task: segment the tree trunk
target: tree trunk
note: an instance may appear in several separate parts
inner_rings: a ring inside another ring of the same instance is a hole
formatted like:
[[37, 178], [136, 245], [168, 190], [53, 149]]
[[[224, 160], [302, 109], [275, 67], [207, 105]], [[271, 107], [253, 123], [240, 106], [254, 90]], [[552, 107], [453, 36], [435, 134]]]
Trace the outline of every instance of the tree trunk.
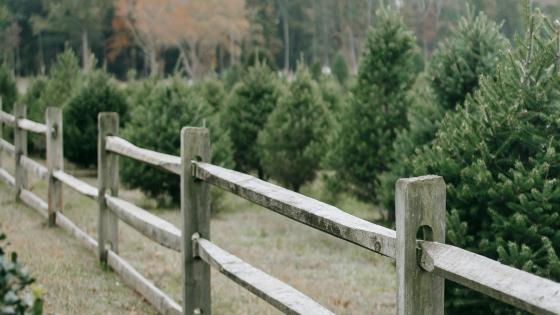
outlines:
[[156, 49], [151, 49], [149, 55], [150, 61], [149, 59], [150, 69], [150, 75], [151, 77], [155, 77], [158, 75], [159, 71], [159, 67], [157, 59], [157, 54], [155, 50]]
[[91, 64], [90, 61], [89, 50], [89, 46], [88, 33], [86, 29], [82, 30], [82, 56], [83, 68], [84, 72], [89, 72]]
[[46, 71], [46, 68], [44, 58], [43, 48], [42, 37], [41, 33], [39, 33], [38, 38], [38, 43], [39, 49], [38, 53], [39, 73], [42, 75], [44, 75]]

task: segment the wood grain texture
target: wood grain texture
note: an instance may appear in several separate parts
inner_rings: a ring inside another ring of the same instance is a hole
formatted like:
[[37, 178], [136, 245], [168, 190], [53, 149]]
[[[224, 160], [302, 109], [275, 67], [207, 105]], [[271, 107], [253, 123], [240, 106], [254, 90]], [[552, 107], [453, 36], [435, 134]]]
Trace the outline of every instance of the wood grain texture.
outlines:
[[196, 312], [207, 315], [211, 314], [210, 267], [200, 259], [196, 259], [193, 250], [193, 234], [210, 240], [210, 197], [207, 183], [196, 179], [192, 174], [193, 160], [208, 162], [211, 157], [209, 131], [205, 128], [196, 128], [184, 127], [181, 132], [181, 160], [182, 164], [181, 179], [181, 210], [183, 222], [182, 239], [183, 269], [183, 314], [192, 314]]
[[20, 200], [25, 204], [38, 211], [44, 218], [48, 218], [48, 206], [46, 202], [41, 199], [41, 198], [30, 191], [25, 189], [22, 189], [20, 195]]
[[48, 226], [54, 226], [56, 222], [55, 215], [63, 209], [63, 197], [62, 182], [58, 180], [54, 177], [54, 172], [59, 171], [63, 171], [63, 167], [64, 163], [63, 158], [63, 130], [62, 109], [55, 107], [48, 107], [45, 113], [45, 120], [49, 131], [46, 136], [47, 152], [47, 167], [48, 189]]
[[100, 262], [107, 263], [107, 247], [118, 254], [118, 218], [108, 207], [106, 201], [106, 194], [113, 196], [118, 196], [119, 180], [119, 174], [118, 155], [106, 151], [106, 137], [118, 135], [119, 129], [119, 117], [117, 113], [111, 112], [106, 112], [98, 114], [98, 195], [97, 199], [98, 203], [98, 240], [99, 244], [98, 251]]
[[560, 314], [560, 284], [514, 268], [477, 254], [450, 245], [431, 242], [420, 242], [420, 246], [433, 262], [435, 274], [453, 281], [501, 301], [535, 314]]
[[2, 149], [2, 151], [12, 157], [15, 157], [15, 149], [14, 145], [3, 139], [0, 139], [0, 146]]
[[124, 139], [114, 136], [110, 136], [106, 138], [106, 149], [111, 152], [137, 160], [154, 166], [166, 171], [180, 175], [181, 171], [181, 161], [180, 157], [157, 152], [137, 147]]
[[98, 189], [68, 174], [63, 171], [53, 171], [53, 176], [58, 180], [80, 193], [96, 201], [98, 197]]
[[45, 166], [26, 156], [21, 156], [21, 166], [29, 173], [33, 175], [37, 178], [42, 180], [46, 180], [48, 177], [48, 170]]
[[[15, 173], [15, 199], [19, 201], [20, 194], [22, 189], [28, 189], [28, 181], [27, 174], [26, 170], [22, 166], [22, 156], [27, 156], [27, 132], [15, 125], [14, 132], [14, 138], [15, 156], [14, 160], [15, 166], [14, 165]], [[14, 114], [16, 121], [26, 118], [26, 105], [16, 103], [14, 106]]]
[[194, 162], [193, 171], [194, 176], [211, 184], [233, 193], [294, 220], [386, 256], [395, 258], [395, 243], [396, 235], [395, 231], [369, 222], [351, 215], [335, 207], [289, 190], [261, 180], [249, 175], [206, 163]]
[[195, 254], [207, 263], [238, 284], [273, 306], [285, 314], [334, 314], [299, 291], [262, 271], [255, 268], [236, 257], [223, 250], [209, 241], [204, 239], [196, 239]]
[[118, 198], [107, 196], [106, 201], [109, 208], [123, 221], [145, 236], [157, 243], [163, 246], [179, 252], [181, 251], [181, 231], [172, 224], [152, 214], [145, 210], [138, 207], [133, 204]]
[[43, 134], [46, 135], [47, 131], [48, 130], [46, 125], [27, 119], [22, 119], [18, 120], [18, 127], [24, 130], [35, 133], [39, 134]]
[[108, 264], [115, 272], [121, 276], [124, 282], [138, 292], [152, 305], [157, 309], [160, 314], [171, 315], [177, 315], [181, 314], [181, 307], [174, 301], [150, 281], [144, 277], [121, 257], [110, 249], [108, 252]]
[[1, 180], [8, 185], [12, 187], [15, 187], [15, 178], [11, 175], [4, 169], [0, 169], [0, 180]]
[[397, 236], [396, 259], [397, 281], [397, 315], [444, 315], [444, 279], [420, 268], [419, 260], [417, 256], [417, 235], [420, 231], [425, 239], [445, 243], [445, 208], [446, 188], [442, 177], [429, 175], [420, 177], [401, 179], [397, 180], [395, 197], [396, 215], [396, 232]]

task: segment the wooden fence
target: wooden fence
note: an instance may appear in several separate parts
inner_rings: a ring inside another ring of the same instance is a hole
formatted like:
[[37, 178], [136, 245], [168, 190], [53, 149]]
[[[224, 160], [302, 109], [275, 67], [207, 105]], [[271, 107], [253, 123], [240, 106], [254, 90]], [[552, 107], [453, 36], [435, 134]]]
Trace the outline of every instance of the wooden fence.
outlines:
[[[47, 108], [45, 125], [26, 119], [26, 108], [22, 105], [15, 105], [14, 116], [2, 111], [0, 102], [0, 127], [4, 124], [14, 128], [14, 145], [4, 140], [0, 131], [0, 150], [15, 158], [15, 177], [0, 167], [0, 179], [15, 188], [16, 199], [39, 211], [48, 221], [49, 226], [59, 226], [81, 241], [85, 246], [97, 254], [101, 262], [108, 265], [162, 314], [211, 314], [210, 267], [215, 268], [224, 275], [281, 311], [290, 314], [332, 314], [332, 312], [290, 286], [255, 268], [210, 242], [210, 200], [208, 185], [214, 185], [303, 224], [367, 249], [375, 253], [395, 259], [397, 268], [397, 314], [444, 314], [444, 278], [453, 281], [526, 311], [538, 314], [560, 314], [560, 284], [508, 266], [465, 250], [445, 244], [445, 183], [441, 177], [432, 175], [398, 180], [396, 187], [396, 231], [360, 219], [332, 206], [245, 174], [210, 164], [210, 143], [208, 129], [186, 127], [181, 130], [181, 157], [174, 156], [139, 148], [118, 136], [119, 117], [114, 113], [99, 113], [98, 162], [98, 187], [93, 187], [63, 171], [62, 113], [59, 108]], [[182, 231], [170, 223], [118, 197], [119, 179], [118, 156], [130, 158], [178, 175], [181, 182]], [[182, 253], [183, 301], [181, 306], [147, 280], [118, 255], [118, 223], [120, 219], [156, 243]], [[62, 183], [99, 202], [97, 240], [93, 239], [62, 214]], [[27, 157], [27, 131], [47, 137], [47, 167]], [[27, 183], [28, 173], [48, 181], [48, 203], [42, 200], [29, 190]]]

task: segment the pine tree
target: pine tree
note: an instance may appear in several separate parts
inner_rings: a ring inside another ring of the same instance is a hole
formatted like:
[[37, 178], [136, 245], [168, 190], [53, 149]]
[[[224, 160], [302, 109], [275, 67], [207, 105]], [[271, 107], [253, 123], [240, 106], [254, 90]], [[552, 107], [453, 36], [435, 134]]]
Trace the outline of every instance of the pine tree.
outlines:
[[66, 50], [66, 51], [58, 55], [55, 66], [52, 68], [46, 85], [37, 104], [36, 112], [43, 113], [42, 115], [38, 115], [37, 119], [44, 120], [44, 113], [48, 106], [64, 107], [67, 103], [80, 87], [83, 78], [83, 74], [80, 70], [78, 59], [72, 50]]
[[305, 182], [313, 180], [319, 167], [321, 159], [325, 151], [325, 144], [331, 122], [329, 113], [322, 100], [319, 88], [307, 70], [300, 66], [293, 81], [289, 85], [287, 93], [281, 98], [277, 107], [270, 115], [268, 121], [258, 137], [259, 151], [264, 171], [274, 179], [297, 192]]
[[349, 104], [344, 109], [341, 119], [341, 124], [326, 162], [327, 167], [335, 171], [335, 175], [329, 179], [330, 186], [338, 190], [350, 191], [360, 199], [371, 202], [375, 202], [378, 185], [378, 175], [387, 169], [391, 147], [396, 131], [407, 126], [406, 113], [411, 102], [408, 94], [416, 76], [414, 68], [415, 39], [398, 16], [391, 12], [383, 12], [376, 18], [377, 24], [369, 33], [358, 72], [357, 81], [351, 89]]
[[118, 88], [110, 75], [100, 69], [89, 73], [85, 77], [84, 82], [76, 93], [68, 102], [63, 111], [64, 117], [64, 155], [67, 159], [76, 164], [83, 167], [87, 167], [97, 165], [97, 156], [98, 114], [101, 112], [115, 112], [119, 113], [121, 126], [124, 126], [128, 115], [128, 104], [124, 93]]
[[[158, 82], [154, 79], [147, 80], [133, 87], [128, 91], [130, 104], [134, 104], [130, 114], [130, 119], [122, 133], [123, 137], [140, 147], [164, 153], [175, 155], [180, 155], [180, 136], [181, 128], [185, 126], [197, 127], [206, 126], [210, 132], [212, 148], [212, 163], [230, 168], [232, 164], [231, 144], [227, 131], [222, 127], [212, 106], [198, 93], [196, 88], [189, 86], [181, 77], [173, 77], [170, 83]], [[148, 165], [127, 159], [123, 159], [123, 166], [121, 172], [122, 180], [128, 187], [141, 189], [145, 193], [162, 201], [168, 199], [175, 203], [179, 202], [180, 182], [176, 175], [153, 168]]]
[[337, 79], [340, 84], [345, 84], [349, 76], [349, 72], [347, 63], [342, 54], [337, 54], [334, 59], [332, 66], [332, 73], [336, 79]]
[[449, 39], [440, 45], [434, 54], [428, 70], [428, 77], [417, 82], [415, 103], [409, 112], [409, 128], [399, 131], [393, 146], [392, 160], [388, 171], [381, 176], [382, 188], [380, 192], [380, 200], [382, 204], [389, 212], [391, 222], [394, 215], [394, 198], [395, 184], [398, 178], [410, 177], [412, 170], [412, 160], [416, 150], [432, 141], [435, 136], [440, 121], [448, 111], [453, 111], [457, 105], [462, 104], [467, 96], [478, 87], [480, 75], [484, 75], [494, 78], [500, 52], [508, 47], [507, 39], [500, 32], [500, 28], [495, 22], [489, 21], [482, 11], [475, 17], [472, 10], [468, 10], [468, 15], [459, 21], [457, 31], [451, 34]]
[[2, 100], [3, 111], [8, 112], [12, 112], [13, 106], [17, 99], [17, 87], [15, 79], [8, 66], [4, 64], [5, 65], [0, 65], [0, 96]]
[[[529, 28], [525, 42], [519, 41], [511, 52], [504, 53], [497, 68], [495, 79], [486, 76], [482, 78], [479, 90], [454, 113], [446, 116], [442, 122], [436, 138], [429, 147], [425, 147], [413, 161], [414, 175], [427, 174], [437, 174], [443, 176], [447, 184], [447, 207], [450, 211], [447, 228], [447, 242], [524, 270], [556, 281], [560, 281], [560, 217], [558, 213], [560, 200], [560, 112], [560, 25], [555, 29], [547, 19], [538, 13], [529, 18]], [[491, 300], [457, 285], [447, 284], [448, 314], [514, 314], [512, 308]]]
[[227, 112], [224, 118], [226, 123], [229, 128], [234, 151], [234, 160], [237, 169], [246, 172], [256, 170], [260, 178], [264, 177], [263, 167], [257, 152], [257, 145], [256, 141], [259, 133], [266, 122], [269, 115], [275, 108], [282, 91], [281, 85], [271, 70], [265, 65], [258, 62], [255, 66], [248, 69], [247, 73], [242, 77], [242, 81], [237, 84], [232, 92], [228, 104]]

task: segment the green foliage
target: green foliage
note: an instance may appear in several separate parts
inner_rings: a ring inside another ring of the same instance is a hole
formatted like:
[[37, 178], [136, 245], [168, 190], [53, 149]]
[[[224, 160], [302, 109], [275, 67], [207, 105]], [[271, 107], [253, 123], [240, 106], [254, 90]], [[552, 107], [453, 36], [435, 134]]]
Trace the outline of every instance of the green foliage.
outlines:
[[320, 79], [322, 75], [322, 66], [320, 62], [319, 61], [315, 61], [310, 65], [309, 70], [309, 71], [313, 79], [317, 81], [320, 80]]
[[[212, 150], [212, 162], [227, 167], [232, 167], [231, 152], [231, 143], [228, 135], [218, 120], [219, 116], [213, 109], [195, 89], [189, 86], [187, 82], [175, 76], [169, 84], [152, 80], [146, 81], [138, 85], [135, 92], [130, 92], [129, 103], [134, 104], [129, 122], [122, 133], [123, 137], [140, 147], [168, 154], [180, 155], [180, 134], [182, 127], [187, 126], [196, 127], [206, 126], [210, 131]], [[121, 170], [121, 176], [124, 183], [131, 188], [138, 188], [148, 195], [163, 200], [170, 197], [173, 202], [179, 202], [180, 190], [180, 182], [177, 176], [128, 159], [123, 159], [123, 166]]]
[[128, 105], [125, 94], [117, 87], [108, 74], [100, 70], [96, 70], [87, 75], [84, 80], [84, 83], [64, 108], [64, 154], [67, 159], [80, 166], [87, 167], [97, 164], [97, 152], [98, 114], [101, 112], [117, 112], [120, 117], [120, 122], [122, 126], [127, 120]]
[[[45, 120], [45, 108], [43, 106], [43, 96], [48, 84], [47, 78], [39, 76], [31, 79], [26, 94], [22, 97], [21, 102], [27, 106], [27, 117], [34, 121], [41, 122]], [[41, 137], [33, 136], [28, 138], [29, 144], [29, 152], [34, 153], [41, 153], [45, 151], [46, 145], [46, 137]]]
[[435, 136], [440, 121], [447, 111], [451, 111], [464, 102], [465, 98], [477, 88], [479, 83], [479, 76], [484, 75], [494, 79], [497, 64], [499, 60], [499, 53], [508, 47], [508, 41], [500, 33], [499, 27], [496, 23], [489, 21], [482, 12], [475, 17], [470, 10], [469, 15], [460, 20], [457, 31], [451, 34], [447, 41], [440, 45], [434, 55], [428, 70], [427, 83], [425, 79], [419, 80], [415, 90], [416, 100], [408, 115], [409, 128], [400, 131], [393, 145], [392, 161], [388, 171], [381, 176], [382, 188], [380, 192], [380, 200], [392, 219], [394, 214], [394, 199], [395, 183], [399, 178], [410, 177], [413, 167], [412, 163], [416, 150], [432, 141]]
[[339, 83], [344, 84], [345, 84], [347, 80], [349, 75], [349, 71], [348, 66], [345, 59], [343, 55], [339, 53], [335, 57], [332, 64], [332, 73]]
[[234, 64], [222, 72], [220, 76], [221, 80], [224, 84], [224, 88], [228, 91], [232, 89], [241, 79], [243, 72], [243, 70], [241, 66], [237, 64]]
[[15, 79], [7, 65], [2, 65], [0, 68], [0, 96], [2, 100], [3, 111], [12, 112], [13, 105], [16, 101], [17, 97], [17, 87]]
[[331, 76], [321, 76], [317, 82], [325, 105], [327, 108], [333, 115], [338, 116], [343, 108], [343, 103], [347, 96], [345, 89], [338, 82], [338, 81]]
[[60, 107], [64, 107], [70, 99], [79, 88], [83, 78], [80, 69], [77, 58], [73, 51], [67, 49], [65, 52], [58, 55], [56, 64], [51, 70], [48, 81], [37, 103], [36, 110], [34, 105], [34, 111], [38, 113], [43, 113], [36, 117], [40, 122], [44, 121], [44, 113], [47, 107], [51, 106]]
[[500, 28], [494, 21], [489, 21], [485, 14], [481, 12], [475, 17], [469, 9], [469, 14], [460, 20], [457, 31], [451, 34], [450, 39], [441, 44], [434, 54], [429, 70], [429, 74], [432, 80], [431, 85], [439, 105], [444, 110], [453, 110], [457, 104], [462, 104], [466, 96], [474, 91], [478, 86], [479, 76], [493, 73], [498, 61], [498, 52], [508, 47], [507, 39], [500, 33]]
[[392, 13], [381, 13], [376, 19], [378, 24], [369, 33], [359, 68], [356, 84], [352, 87], [348, 105], [341, 116], [341, 126], [335, 136], [335, 140], [326, 162], [327, 167], [335, 171], [335, 175], [329, 181], [332, 188], [349, 191], [364, 201], [375, 201], [378, 185], [378, 176], [386, 170], [396, 132], [407, 125], [406, 114], [411, 102], [409, 92], [416, 76], [413, 63], [415, 44], [414, 36], [406, 29], [401, 19]]
[[[36, 280], [30, 276], [22, 265], [17, 261], [17, 254], [13, 251], [9, 256], [0, 245], [0, 314], [7, 315], [42, 315], [43, 303], [40, 290], [36, 288], [31, 289], [31, 286]], [[5, 234], [0, 233], [0, 241], [4, 241], [6, 238]]]
[[268, 66], [272, 71], [276, 71], [276, 65], [267, 54], [265, 54], [257, 49], [256, 49], [252, 51], [245, 57], [244, 67], [247, 68], [253, 67], [258, 64], [263, 64]]
[[246, 73], [235, 87], [231, 94], [228, 105], [227, 112], [224, 118], [229, 129], [234, 151], [234, 159], [237, 169], [247, 172], [257, 170], [261, 178], [264, 176], [263, 167], [258, 154], [257, 145], [256, 141], [259, 133], [262, 129], [269, 115], [277, 105], [278, 100], [281, 94], [281, 85], [273, 72], [265, 65], [259, 63], [248, 69]]
[[41, 122], [45, 120], [45, 114], [44, 110], [47, 108], [43, 108], [43, 103], [42, 99], [44, 95], [48, 85], [48, 79], [45, 77], [39, 76], [31, 79], [29, 86], [26, 93], [22, 98], [22, 103], [27, 106], [27, 117], [32, 120], [36, 121]]
[[223, 83], [221, 81], [213, 79], [206, 79], [195, 83], [193, 87], [198, 94], [203, 97], [206, 102], [212, 107], [213, 112], [220, 112], [225, 107], [226, 93]]
[[[447, 228], [447, 241], [451, 243], [538, 275], [560, 282], [560, 217], [557, 209], [560, 204], [560, 165], [560, 65], [557, 59], [559, 30], [553, 29], [550, 22], [538, 13], [530, 18], [530, 26], [526, 42], [517, 44], [512, 52], [503, 54], [496, 72], [496, 78], [482, 77], [478, 91], [455, 112], [445, 117], [433, 143], [425, 147], [413, 161], [413, 175], [436, 174], [443, 176], [447, 184], [447, 207], [451, 213]], [[456, 285], [447, 284], [448, 314], [514, 314], [511, 308], [490, 300]]]
[[289, 84], [289, 88], [287, 92], [280, 100], [278, 105], [270, 115], [268, 121], [258, 137], [259, 152], [265, 172], [278, 181], [296, 191], [306, 182], [314, 179], [322, 157], [325, 152], [325, 146], [330, 124], [330, 115], [324, 104], [318, 87], [306, 69], [299, 69], [296, 74], [295, 80]]

